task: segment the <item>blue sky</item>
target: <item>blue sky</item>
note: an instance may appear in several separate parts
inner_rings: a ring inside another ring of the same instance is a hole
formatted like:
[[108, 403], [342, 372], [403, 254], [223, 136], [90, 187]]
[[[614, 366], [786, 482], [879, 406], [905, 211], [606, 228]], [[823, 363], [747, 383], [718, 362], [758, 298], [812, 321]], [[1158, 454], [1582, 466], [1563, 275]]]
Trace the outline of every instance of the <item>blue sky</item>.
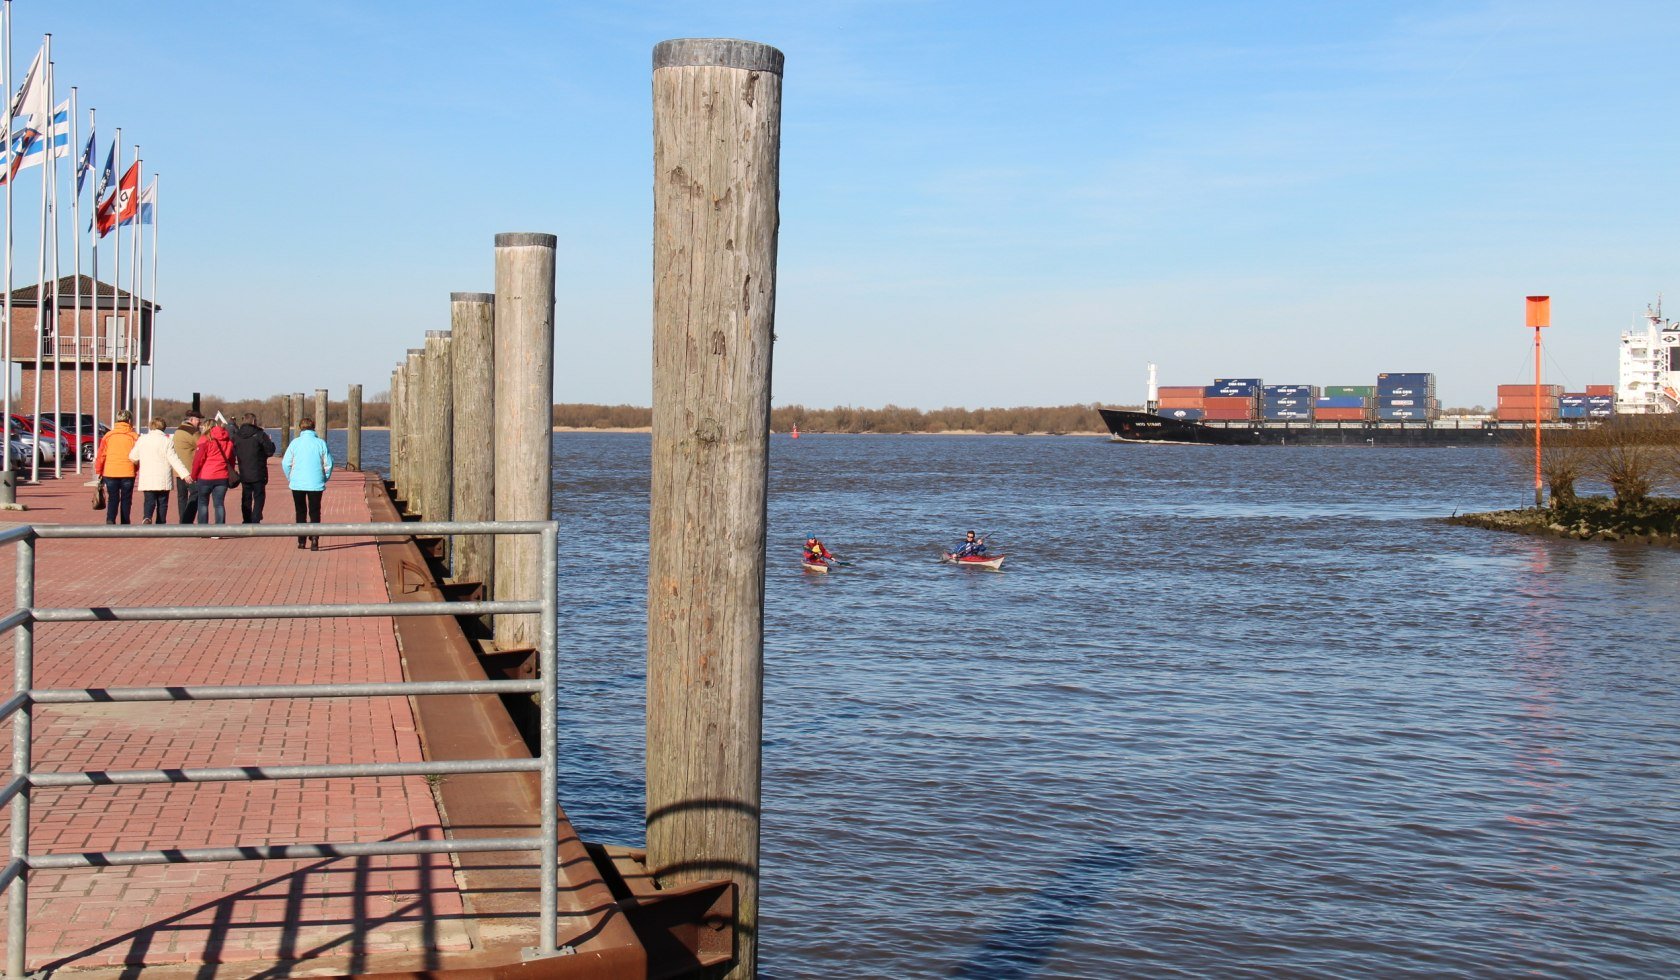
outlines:
[[[776, 403], [937, 406], [1140, 401], [1149, 360], [1169, 384], [1248, 375], [1280, 383], [1369, 384], [1378, 371], [1435, 371], [1447, 404], [1491, 403], [1493, 385], [1528, 376], [1522, 296], [1541, 291], [1554, 297], [1548, 373], [1571, 387], [1614, 380], [1617, 336], [1660, 291], [1679, 292], [1675, 44], [1680, 7], [1653, 2], [1012, 4], [924, 2], [551, 4], [15, 1], [14, 58], [24, 64], [50, 29], [61, 88], [69, 83], [161, 173], [160, 393], [240, 396], [359, 383], [380, 392], [404, 350], [447, 324], [448, 292], [492, 288], [492, 237], [499, 231], [549, 231], [559, 235], [556, 400], [647, 404], [650, 398], [650, 48], [665, 37], [738, 36], [774, 44], [786, 53]], [[34, 176], [20, 178], [17, 282], [34, 277]]]

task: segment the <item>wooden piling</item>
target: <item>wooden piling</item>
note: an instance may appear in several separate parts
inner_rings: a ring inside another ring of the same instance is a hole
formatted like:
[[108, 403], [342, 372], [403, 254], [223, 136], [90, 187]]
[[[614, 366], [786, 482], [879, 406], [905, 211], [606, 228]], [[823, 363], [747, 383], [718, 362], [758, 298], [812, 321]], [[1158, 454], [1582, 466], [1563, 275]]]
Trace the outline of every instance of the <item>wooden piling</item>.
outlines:
[[281, 410], [281, 440], [277, 450], [283, 455], [293, 438], [295, 420], [292, 416], [292, 405], [289, 395], [283, 395]]
[[408, 421], [402, 447], [405, 459], [405, 484], [408, 513], [418, 515], [426, 514], [425, 479], [424, 415], [421, 407], [424, 401], [423, 348], [410, 348], [407, 352], [404, 414]]
[[763, 623], [769, 413], [777, 244], [782, 53], [763, 44], [724, 38], [665, 41], [654, 48], [654, 366], [648, 622], [647, 791], [648, 866], [662, 883], [729, 877], [739, 885], [736, 964], [729, 977], [751, 977], [756, 971], [761, 759]]
[[434, 330], [426, 333], [423, 359], [426, 376], [425, 393], [427, 401], [424, 407], [426, 451], [425, 498], [429, 505], [424, 518], [429, 521], [451, 521], [453, 465], [453, 409], [451, 353], [452, 342], [448, 331]]
[[[487, 521], [495, 519], [494, 469], [495, 427], [494, 394], [494, 294], [457, 291], [451, 295], [453, 434], [452, 445], [453, 467], [452, 510], [457, 521]], [[489, 535], [458, 536], [452, 556], [455, 580], [482, 583], [487, 596], [492, 593], [495, 538]]]
[[397, 500], [406, 499], [405, 480], [403, 457], [400, 451], [407, 424], [403, 411], [406, 397], [406, 385], [405, 364], [399, 363], [392, 371], [389, 407], [388, 474], [393, 484], [393, 494]]
[[[502, 233], [495, 236], [494, 373], [495, 440], [494, 459], [495, 486], [494, 507], [497, 521], [549, 520], [552, 485], [552, 429], [556, 235], [541, 233]], [[494, 575], [495, 599], [537, 599], [541, 580], [540, 537], [514, 534], [496, 542]], [[536, 647], [540, 623], [537, 615], [504, 615], [495, 617], [495, 644], [506, 650]]]
[[329, 408], [328, 390], [324, 388], [316, 388], [314, 394], [314, 418], [317, 434], [321, 439], [326, 440], [330, 431], [330, 427], [328, 418]]
[[358, 384], [348, 385], [346, 404], [347, 413], [346, 424], [347, 443], [345, 464], [348, 470], [358, 472], [362, 470], [361, 436], [362, 432], [362, 386]]

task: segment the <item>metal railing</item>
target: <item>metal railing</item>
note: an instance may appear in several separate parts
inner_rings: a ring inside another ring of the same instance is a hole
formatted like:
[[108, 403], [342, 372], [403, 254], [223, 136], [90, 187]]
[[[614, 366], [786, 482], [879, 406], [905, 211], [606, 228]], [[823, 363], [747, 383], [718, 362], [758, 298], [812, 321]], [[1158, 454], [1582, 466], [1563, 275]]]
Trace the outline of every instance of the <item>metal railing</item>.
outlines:
[[[7, 975], [15, 980], [25, 977], [29, 876], [32, 871], [128, 865], [534, 850], [540, 853], [540, 955], [557, 953], [558, 869], [555, 670], [557, 625], [556, 526], [552, 521], [502, 522], [141, 526], [16, 526], [0, 532], [0, 545], [17, 545], [16, 609], [0, 619], [0, 634], [15, 632], [15, 691], [0, 706], [0, 721], [13, 724], [12, 777], [0, 790], [0, 807], [11, 807], [11, 856], [0, 872], [0, 893], [9, 895]], [[50, 608], [35, 606], [36, 541], [43, 539], [358, 537], [464, 534], [539, 535], [543, 543], [539, 598], [527, 600], [287, 605]], [[540, 744], [537, 758], [34, 773], [33, 768], [33, 708], [38, 705], [86, 703], [502, 694], [538, 694], [540, 703]], [[426, 841], [337, 842], [39, 854], [30, 853], [30, 800], [32, 788], [516, 772], [540, 772], [541, 798], [538, 836]], [[539, 614], [538, 679], [514, 680], [50, 689], [35, 688], [34, 633], [36, 623], [183, 621], [350, 617], [475, 616], [490, 614]]]

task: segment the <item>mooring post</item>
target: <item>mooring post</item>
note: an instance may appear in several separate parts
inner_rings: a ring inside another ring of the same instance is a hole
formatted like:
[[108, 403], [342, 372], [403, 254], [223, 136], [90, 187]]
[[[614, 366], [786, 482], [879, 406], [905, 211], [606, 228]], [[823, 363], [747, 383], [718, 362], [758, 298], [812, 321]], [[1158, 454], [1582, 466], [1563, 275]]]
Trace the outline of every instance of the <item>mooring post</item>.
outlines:
[[422, 516], [426, 513], [425, 488], [426, 461], [425, 456], [425, 420], [423, 412], [425, 380], [423, 362], [424, 348], [409, 348], [407, 352], [404, 416], [407, 421], [402, 449], [405, 460], [405, 485], [409, 513]]
[[769, 414], [778, 225], [780, 114], [783, 54], [764, 44], [730, 39], [679, 39], [658, 44], [653, 55], [654, 149], [654, 275], [652, 467], [648, 601], [647, 808], [648, 866], [661, 882], [732, 877], [739, 887], [736, 961], [729, 977], [752, 977], [756, 971], [762, 708], [763, 621]]
[[393, 486], [393, 494], [396, 499], [406, 499], [401, 445], [407, 422], [402, 411], [406, 394], [405, 388], [406, 380], [404, 364], [399, 363], [392, 373], [389, 406], [388, 470]]
[[348, 385], [346, 404], [347, 415], [346, 422], [346, 432], [347, 436], [345, 465], [351, 472], [360, 472], [362, 468], [361, 437], [362, 421], [362, 386], [358, 384]]
[[281, 409], [281, 439], [278, 449], [282, 456], [292, 440], [295, 421], [292, 416], [292, 406], [290, 397], [283, 394]]
[[[495, 442], [494, 454], [495, 518], [499, 521], [549, 520], [552, 485], [552, 429], [556, 235], [544, 233], [502, 233], [495, 236], [494, 372]], [[554, 557], [541, 555], [538, 536], [509, 534], [496, 544], [493, 575], [496, 599], [538, 599], [542, 564]], [[539, 615], [497, 615], [494, 625], [496, 647], [505, 650], [536, 647], [539, 639]]]
[[[453, 467], [452, 508], [455, 520], [465, 522], [494, 520], [494, 440], [496, 427], [494, 405], [494, 294], [457, 291], [451, 294], [451, 345], [453, 420]], [[492, 591], [495, 538], [488, 534], [456, 537], [452, 569], [455, 580], [481, 583], [487, 597]]]
[[453, 408], [451, 352], [452, 342], [448, 331], [433, 330], [426, 333], [424, 362], [427, 379], [425, 415], [426, 419], [427, 464], [425, 498], [428, 503], [426, 521], [451, 521], [453, 462]]
[[321, 439], [326, 440], [330, 431], [330, 427], [328, 418], [329, 408], [328, 390], [324, 388], [316, 388], [314, 394], [314, 403], [315, 421], [317, 434]]

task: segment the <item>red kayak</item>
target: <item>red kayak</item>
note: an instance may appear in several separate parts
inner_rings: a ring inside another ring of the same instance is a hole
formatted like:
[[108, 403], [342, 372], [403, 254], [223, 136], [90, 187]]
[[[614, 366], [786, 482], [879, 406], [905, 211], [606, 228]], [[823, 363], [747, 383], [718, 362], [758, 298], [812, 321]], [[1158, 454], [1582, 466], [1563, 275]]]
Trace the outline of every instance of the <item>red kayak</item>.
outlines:
[[946, 563], [954, 564], [966, 567], [982, 568], [992, 570], [1000, 569], [1005, 557], [1003, 554], [993, 555], [970, 555], [959, 557], [952, 553], [944, 553], [941, 560]]

